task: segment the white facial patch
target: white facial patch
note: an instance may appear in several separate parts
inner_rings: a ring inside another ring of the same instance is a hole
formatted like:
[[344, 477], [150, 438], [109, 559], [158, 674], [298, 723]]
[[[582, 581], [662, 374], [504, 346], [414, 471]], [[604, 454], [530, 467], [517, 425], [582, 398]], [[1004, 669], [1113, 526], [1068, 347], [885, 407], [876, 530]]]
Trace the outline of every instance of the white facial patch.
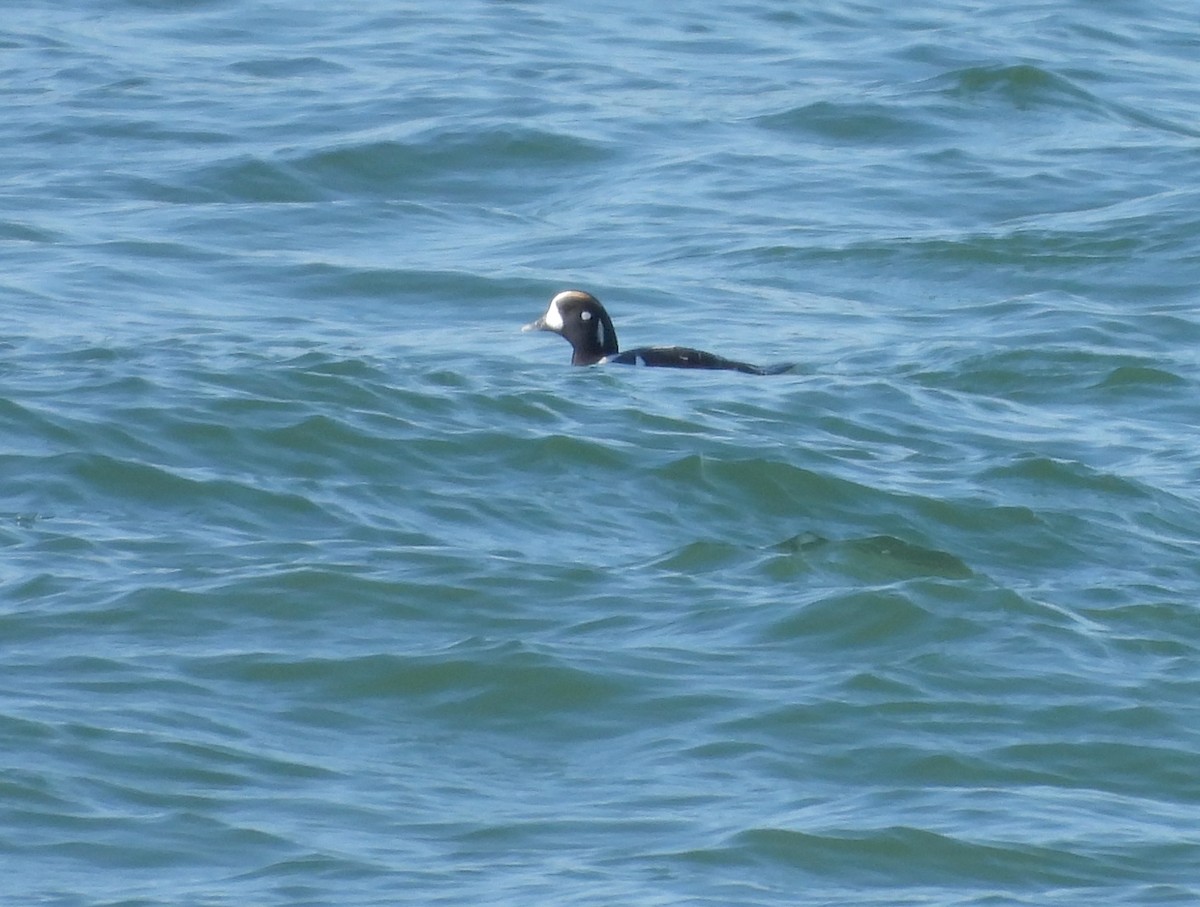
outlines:
[[561, 295], [552, 299], [543, 320], [546, 327], [554, 331], [561, 331], [564, 325], [563, 318], [558, 306], [558, 301]]
[[580, 313], [581, 320], [585, 321], [589, 321], [593, 317], [590, 311], [585, 310]]

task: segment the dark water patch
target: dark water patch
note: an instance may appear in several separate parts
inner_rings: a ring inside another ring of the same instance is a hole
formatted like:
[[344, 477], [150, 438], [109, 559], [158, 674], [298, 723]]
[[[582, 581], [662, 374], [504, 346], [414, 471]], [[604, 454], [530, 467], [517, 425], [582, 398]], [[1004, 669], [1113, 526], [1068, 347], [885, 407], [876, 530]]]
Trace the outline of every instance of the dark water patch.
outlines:
[[1170, 118], [1158, 115], [1144, 108], [1122, 104], [1114, 104], [1111, 109], [1120, 115], [1128, 122], [1135, 125], [1145, 127], [1154, 131], [1187, 139], [1195, 139], [1200, 138], [1200, 130], [1189, 123], [1185, 117]]
[[[913, 306], [918, 303], [906, 288], [906, 274], [937, 273], [942, 280], [964, 280], [968, 285], [952, 298], [994, 298], [999, 292], [1020, 293], [1058, 292], [1075, 295], [1089, 291], [1090, 284], [1079, 280], [1079, 273], [1090, 268], [1120, 268], [1119, 283], [1111, 293], [1116, 298], [1169, 298], [1187, 293], [1184, 284], [1167, 275], [1144, 276], [1128, 263], [1155, 242], [1145, 230], [1115, 230], [1093, 235], [1087, 231], [1043, 229], [1032, 226], [1000, 228], [985, 233], [956, 232], [954, 236], [931, 236], [912, 231], [866, 239], [838, 237], [827, 243], [751, 245], [724, 254], [745, 266], [795, 267], [818, 273], [826, 266], [843, 269], [850, 263], [865, 276], [860, 294], [869, 299], [879, 295], [893, 305]], [[1035, 204], [1027, 183], [1020, 189], [978, 196], [979, 204], [1008, 206], [1023, 197]], [[1020, 218], [1028, 214], [1028, 208], [1019, 206], [996, 213], [997, 218]], [[936, 303], [940, 293], [919, 301]]]
[[289, 164], [314, 185], [333, 193], [410, 199], [426, 197], [435, 191], [461, 194], [485, 184], [493, 192], [502, 191], [511, 176], [529, 171], [560, 175], [586, 165], [597, 165], [609, 156], [600, 145], [571, 136], [532, 129], [507, 127], [474, 131], [439, 131], [422, 137], [419, 141], [376, 141], [316, 152], [294, 160]]
[[548, 480], [557, 477], [564, 478], [578, 474], [578, 470], [597, 469], [606, 472], [621, 473], [631, 465], [628, 454], [615, 448], [609, 444], [572, 435], [553, 434], [542, 437], [525, 439], [512, 453], [513, 460], [533, 469], [538, 475]]
[[286, 79], [347, 73], [350, 69], [340, 64], [321, 57], [311, 56], [301, 57], [266, 57], [259, 59], [241, 61], [230, 65], [230, 71], [260, 79]]
[[1136, 317], [1130, 317], [1125, 301], [1113, 302], [1067, 292], [1041, 290], [1037, 292], [999, 299], [982, 299], [951, 305], [934, 313], [923, 313], [918, 317], [976, 322], [989, 338], [1015, 348], [1041, 346], [1057, 351], [1069, 343], [1075, 343], [1081, 351], [1112, 355], [1111, 365], [1150, 365], [1154, 362], [1136, 356], [1136, 351], [1156, 348], [1176, 337], [1200, 340], [1200, 323], [1174, 313], [1170, 305], [1139, 311]]
[[1104, 84], [1104, 72], [1075, 70], [1071, 77], [1031, 63], [963, 68], [938, 77], [929, 83], [945, 97], [959, 104], [965, 103], [981, 110], [999, 104], [1025, 114], [1061, 111], [1072, 117], [1081, 117], [1095, 121], [1115, 121], [1175, 136], [1196, 137], [1200, 132], [1179, 118], [1167, 117], [1104, 95], [1083, 85], [1082, 80], [1086, 78], [1089, 84]]
[[849, 143], [891, 147], [929, 141], [945, 134], [924, 117], [903, 115], [903, 111], [883, 103], [818, 101], [788, 110], [755, 118], [752, 122], [768, 130], [818, 139], [841, 147]]
[[1125, 393], [1136, 393], [1140, 392], [1157, 393], [1164, 388], [1180, 387], [1188, 385], [1188, 381], [1179, 375], [1164, 369], [1142, 364], [1117, 366], [1095, 387]]
[[269, 160], [254, 156], [243, 155], [237, 158], [206, 166], [187, 176], [186, 180], [166, 184], [159, 182], [145, 183], [141, 191], [151, 200], [184, 203], [221, 202], [226, 203], [285, 204], [310, 203], [329, 199], [329, 193], [300, 168], [285, 161]]
[[[9, 830], [28, 823], [47, 821], [53, 824], [56, 817], [70, 813], [75, 807], [45, 773], [21, 769], [9, 769], [0, 783], [0, 793], [4, 807], [0, 808], [0, 815], [5, 815]], [[31, 743], [41, 743], [53, 738], [54, 731], [43, 722], [0, 716], [0, 725], [13, 747], [21, 747]], [[1, 840], [11, 848], [14, 842], [6, 834]]]
[[171, 260], [190, 263], [203, 262], [213, 262], [221, 260], [221, 256], [214, 252], [198, 249], [194, 244], [156, 240], [113, 240], [97, 243], [96, 252], [101, 255], [125, 256], [151, 260], [157, 262]]
[[0, 222], [0, 239], [17, 242], [44, 243], [51, 243], [59, 240], [62, 236], [58, 232], [19, 221], [5, 219]]
[[[1019, 402], [1058, 401], [1073, 395], [1075, 404], [1096, 401], [1088, 392], [1097, 390], [1112, 391], [1135, 390], [1149, 380], [1160, 393], [1165, 388], [1185, 386], [1187, 382], [1177, 376], [1146, 365], [1135, 357], [1103, 350], [1112, 342], [1113, 334], [1098, 326], [1073, 325], [1065, 329], [1073, 338], [1071, 345], [1063, 345], [1063, 330], [1052, 328], [1022, 338], [1022, 346], [971, 354], [950, 363], [948, 368], [919, 372], [913, 376], [924, 385]], [[1036, 328], [1036, 324], [1028, 324], [1026, 330]]]
[[[236, 576], [217, 574], [203, 582], [203, 599], [195, 603], [209, 619], [236, 622], [239, 615], [262, 622], [261, 626], [281, 638], [306, 638], [332, 618], [340, 618], [365, 631], [380, 621], [438, 620], [444, 614], [429, 604], [440, 597], [447, 607], [457, 598], [454, 586], [402, 578], [380, 564], [339, 563], [335, 546], [283, 546], [271, 540], [258, 555], [270, 558], [273, 565], [285, 560], [278, 555], [284, 549], [295, 551], [290, 564], [265, 568], [255, 557], [249, 557]], [[400, 548], [397, 538], [390, 539], [395, 548], [381, 550], [377, 556], [382, 563], [394, 557], [425, 560], [435, 550], [428, 540], [419, 537]], [[468, 570], [468, 558], [459, 558], [460, 570]]]
[[1108, 876], [1102, 861], [1050, 847], [998, 841], [977, 841], [918, 828], [898, 826], [873, 830], [843, 830], [821, 833], [778, 828], [759, 828], [740, 833], [727, 844], [735, 858], [770, 871], [786, 870], [818, 878], [837, 878], [853, 866], [861, 873], [864, 885], [931, 886], [987, 883], [1020, 890], [1098, 884]]
[[[250, 428], [267, 428], [279, 425], [272, 414], [287, 421], [313, 414], [314, 409], [327, 407], [340, 418], [361, 410], [368, 411], [378, 408], [390, 389], [390, 376], [379, 362], [344, 352], [306, 349], [307, 343], [281, 349], [280, 354], [260, 353], [240, 354], [222, 371], [203, 366], [188, 370], [187, 377], [197, 382], [192, 390], [198, 397], [197, 405], [203, 404], [225, 418], [243, 414], [247, 418], [237, 421]], [[228, 392], [227, 397], [204, 393], [215, 388]]]
[[[914, 596], [899, 590], [865, 589], [860, 591], [832, 592], [800, 606], [791, 613], [763, 628], [763, 640], [776, 642], [799, 640], [812, 644], [816, 641], [843, 651], [875, 647], [898, 648], [935, 636], [944, 642], [971, 636], [976, 632], [967, 619], [940, 619], [920, 605]], [[806, 597], [813, 598], [813, 592], [807, 591]]]
[[869, 576], [897, 580], [922, 576], [936, 576], [951, 579], [964, 579], [973, 575], [971, 569], [958, 558], [948, 553], [931, 549], [889, 536], [878, 536], [834, 542], [803, 535], [772, 547], [790, 557], [798, 555], [814, 561], [818, 560], [824, 569], [834, 569], [865, 582]]
[[781, 26], [802, 29], [819, 26], [853, 28], [861, 24], [861, 16], [865, 11], [852, 7], [831, 7], [825, 8], [799, 10], [768, 8], [747, 8], [747, 11], [773, 28]]
[[364, 475], [364, 469], [369, 463], [373, 464], [372, 472], [379, 474], [395, 467], [395, 460], [379, 449], [375, 437], [350, 425], [345, 420], [319, 414], [306, 417], [292, 424], [262, 432], [259, 440], [265, 445], [290, 459], [292, 467], [289, 471], [293, 476], [309, 478], [325, 477], [343, 473], [346, 461], [354, 461], [359, 475]]
[[904, 248], [896, 248], [896, 252], [913, 255], [920, 260], [948, 265], [1007, 266], [1027, 269], [1043, 265], [1059, 267], [1088, 264], [1099, 264], [1126, 261], [1142, 244], [1137, 236], [1124, 233], [1110, 238], [1074, 235], [1027, 229], [1010, 232], [981, 234], [958, 240], [919, 240], [904, 244]]
[[147, 527], [166, 521], [182, 520], [181, 528], [203, 532], [215, 523], [252, 529], [266, 524], [291, 526], [328, 524], [329, 513], [297, 490], [271, 489], [247, 482], [212, 477], [203, 470], [179, 469], [137, 460], [98, 454], [59, 454], [47, 458], [38, 465], [37, 487], [41, 496], [54, 498], [61, 506], [93, 513], [123, 514], [144, 509], [143, 525]]
[[727, 460], [691, 454], [657, 469], [659, 476], [679, 488], [679, 496], [690, 499], [700, 490], [745, 507], [751, 512], [762, 514], [803, 516], [810, 511], [810, 502], [820, 502], [826, 507], [839, 501], [850, 501], [859, 497], [854, 483], [781, 462], [768, 460]]
[[[86, 614], [75, 614], [59, 610], [54, 623], [62, 629], [81, 628], [97, 635], [156, 641], [160, 644], [197, 640], [217, 636], [228, 629], [228, 613], [212, 595], [202, 590], [212, 581], [203, 574], [177, 577], [146, 577], [137, 588], [102, 603], [95, 603]], [[255, 614], [253, 602], [241, 601], [248, 616]], [[226, 571], [233, 572], [241, 566], [232, 558], [225, 566]]]
[[[8, 399], [0, 399], [0, 423], [11, 440], [9, 451], [0, 457], [0, 475], [12, 475], [27, 454], [40, 455], [50, 449], [79, 443], [77, 427], [41, 401], [29, 401], [24, 405]], [[22, 454], [16, 452], [18, 438], [21, 442]]]
[[[124, 144], [129, 149], [160, 144], [177, 145], [186, 147], [232, 145], [237, 138], [229, 133], [195, 127], [187, 128], [182, 122], [169, 126], [156, 119], [141, 119], [127, 117], [85, 118], [59, 125], [38, 136], [39, 140], [65, 147], [76, 145], [93, 145], [106, 142]], [[128, 173], [124, 170], [117, 173]]]
[[293, 850], [294, 856], [286, 859], [271, 860], [233, 877], [237, 883], [252, 892], [261, 890], [263, 898], [279, 898], [294, 904], [316, 904], [331, 891], [344, 890], [349, 886], [372, 892], [371, 899], [377, 903], [384, 903], [393, 896], [389, 883], [396, 878], [389, 871], [390, 867], [382, 865], [371, 859], [355, 859], [341, 853], [314, 852], [297, 843]]
[[987, 469], [983, 477], [990, 483], [1004, 483], [1013, 487], [1024, 487], [1033, 492], [1037, 489], [1082, 492], [1094, 495], [1098, 501], [1113, 497], [1126, 500], [1147, 500], [1150, 495], [1146, 488], [1124, 477], [1100, 470], [1082, 463], [1029, 454], [1018, 457], [1009, 463]]
[[170, 678], [162, 677], [148, 677], [146, 667], [96, 654], [65, 655], [37, 668], [53, 678], [56, 686], [77, 691], [82, 694], [90, 693], [119, 696], [149, 689], [155, 695], [169, 696], [183, 692], [193, 692], [195, 688]]
[[1018, 64], [966, 68], [940, 77], [937, 81], [947, 96], [963, 101], [997, 100], [1018, 110], [1090, 109], [1099, 110], [1103, 106], [1096, 97], [1064, 76], [1032, 64]]
[[1179, 665], [1193, 660], [1200, 651], [1200, 612], [1191, 603], [1174, 599], [1174, 588], [1145, 589], [1135, 603], [1107, 604], [1096, 603], [1079, 608], [1080, 614], [1105, 628], [1106, 641], [1117, 649], [1137, 653], [1149, 653], [1169, 659], [1182, 659], [1167, 666], [1167, 675], [1175, 675]]
[[1041, 743], [1023, 742], [997, 748], [991, 757], [1006, 767], [1023, 769], [1041, 778], [1043, 783], [1057, 787], [1098, 789], [1130, 796], [1143, 796], [1153, 799], [1156, 791], [1171, 789], [1173, 803], [1200, 804], [1200, 782], [1192, 768], [1194, 756], [1189, 750], [1170, 746], [1151, 738], [1134, 742], [1109, 738], [1103, 732], [1090, 735], [1091, 739], [1062, 739]]
[[697, 541], [686, 545], [652, 561], [652, 566], [660, 570], [692, 576], [726, 570], [747, 560], [751, 552], [745, 547], [717, 541]]
[[627, 690], [612, 673], [581, 669], [548, 654], [535, 652], [516, 644], [486, 644], [470, 641], [437, 653], [400, 655], [386, 654], [362, 655], [336, 659], [316, 657], [292, 658], [262, 654], [234, 655], [194, 661], [186, 670], [194, 676], [225, 684], [233, 681], [275, 691], [274, 695], [348, 703], [390, 702], [403, 709], [416, 709], [452, 722], [468, 721], [479, 728], [521, 727], [524, 734], [558, 734], [564, 725], [574, 728], [573, 733], [600, 734], [613, 717], [608, 710]]
[[[240, 724], [220, 726], [198, 713], [194, 732], [180, 737], [164, 731], [154, 719], [142, 727], [142, 711], [151, 699], [138, 698], [126, 709], [125, 720], [110, 728], [103, 721], [117, 716], [110, 709], [101, 709], [89, 721], [59, 725], [57, 752], [69, 758], [91, 757], [98, 770], [86, 784], [91, 800], [159, 809], [172, 805], [182, 808], [202, 807], [206, 801], [267, 789], [274, 785], [284, 788], [314, 780], [332, 779], [337, 775], [314, 761], [307, 753], [274, 746], [258, 747], [254, 736], [243, 733]], [[204, 708], [203, 700], [173, 696], [168, 699], [186, 715], [195, 703]], [[149, 788], [138, 781], [150, 775], [161, 781]]]
[[186, 7], [180, 7], [169, 0], [121, 0], [116, 6], [131, 11], [137, 12], [151, 10], [165, 17], [172, 13], [172, 18], [165, 20], [170, 22], [177, 18], [190, 22], [198, 20], [204, 21], [206, 13], [220, 11], [224, 6], [223, 0], [191, 0]]
[[[446, 300], [461, 300], [468, 308], [476, 307], [498, 295], [526, 296], [531, 300], [541, 300], [544, 295], [542, 288], [524, 280], [481, 274], [469, 268], [449, 268], [443, 270], [428, 268], [390, 267], [369, 268], [340, 266], [324, 262], [309, 262], [296, 269], [295, 281], [306, 294], [316, 298], [356, 298], [390, 300], [400, 309], [410, 305], [430, 309], [437, 305], [445, 305]], [[404, 330], [399, 313], [395, 322], [398, 333]], [[445, 229], [453, 229], [452, 219], [446, 218]], [[519, 331], [520, 324], [514, 318], [514, 332]]]

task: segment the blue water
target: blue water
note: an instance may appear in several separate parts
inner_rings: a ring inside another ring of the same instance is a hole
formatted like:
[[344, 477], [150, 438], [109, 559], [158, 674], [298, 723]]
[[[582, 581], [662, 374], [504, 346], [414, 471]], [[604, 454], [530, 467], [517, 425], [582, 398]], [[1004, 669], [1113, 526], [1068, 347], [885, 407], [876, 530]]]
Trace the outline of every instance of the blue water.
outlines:
[[[1200, 23], [1190, 2], [677, 3], [259, 4], [100, 1], [10, 8], [0, 45], [0, 647], [0, 902], [16, 905], [1126, 905], [1200, 902], [1200, 392]], [[684, 343], [755, 363], [797, 362], [784, 376], [572, 366], [559, 337], [518, 332], [568, 286], [598, 294], [626, 344]]]

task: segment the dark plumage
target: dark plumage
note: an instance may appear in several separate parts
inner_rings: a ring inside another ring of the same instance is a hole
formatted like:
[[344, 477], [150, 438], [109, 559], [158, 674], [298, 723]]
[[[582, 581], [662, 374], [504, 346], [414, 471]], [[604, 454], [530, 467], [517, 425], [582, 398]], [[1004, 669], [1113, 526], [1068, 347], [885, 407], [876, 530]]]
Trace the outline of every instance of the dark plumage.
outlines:
[[663, 367], [731, 370], [758, 375], [780, 373], [791, 366], [782, 366], [769, 369], [685, 347], [646, 347], [620, 352], [612, 320], [598, 299], [586, 292], [578, 290], [566, 290], [553, 297], [545, 314], [524, 327], [523, 331], [542, 330], [559, 334], [572, 345], [572, 364], [581, 366], [609, 363]]

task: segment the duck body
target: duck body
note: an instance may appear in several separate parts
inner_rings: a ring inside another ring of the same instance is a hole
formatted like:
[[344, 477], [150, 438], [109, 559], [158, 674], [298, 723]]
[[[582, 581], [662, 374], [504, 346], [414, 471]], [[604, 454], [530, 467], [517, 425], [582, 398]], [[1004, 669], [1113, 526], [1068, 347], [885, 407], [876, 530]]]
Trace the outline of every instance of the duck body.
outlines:
[[684, 347], [644, 347], [621, 352], [612, 320], [599, 300], [591, 294], [581, 290], [566, 290], [552, 297], [545, 315], [522, 327], [524, 331], [540, 330], [557, 333], [572, 344], [572, 365], [618, 364], [658, 367], [728, 370], [751, 374], [770, 374], [786, 370], [789, 366], [769, 369], [733, 360], [700, 350]]

